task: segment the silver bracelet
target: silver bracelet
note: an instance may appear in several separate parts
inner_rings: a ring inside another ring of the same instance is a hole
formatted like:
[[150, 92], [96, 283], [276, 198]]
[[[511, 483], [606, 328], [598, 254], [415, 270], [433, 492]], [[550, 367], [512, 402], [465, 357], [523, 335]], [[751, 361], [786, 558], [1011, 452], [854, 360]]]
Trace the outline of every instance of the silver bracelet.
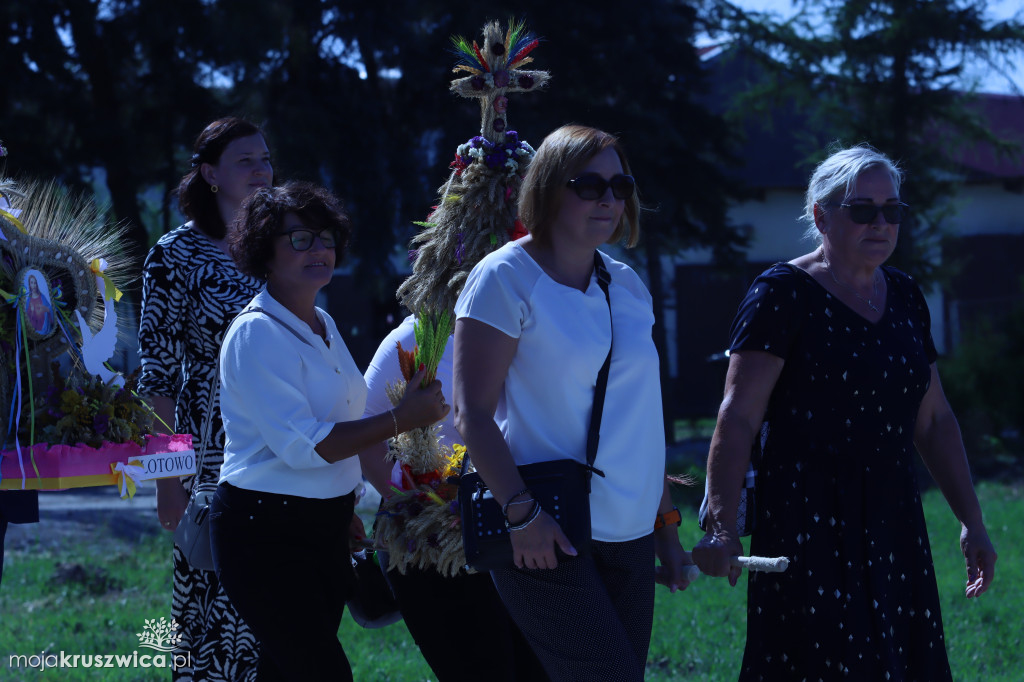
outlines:
[[509, 531], [517, 531], [522, 530], [529, 526], [539, 515], [542, 511], [540, 503], [535, 501], [534, 506], [529, 514], [523, 521], [516, 525], [512, 525], [506, 520], [506, 526]]
[[388, 411], [392, 417], [394, 425], [395, 433], [394, 437], [397, 439], [399, 435], [399, 431], [397, 419], [393, 407]]

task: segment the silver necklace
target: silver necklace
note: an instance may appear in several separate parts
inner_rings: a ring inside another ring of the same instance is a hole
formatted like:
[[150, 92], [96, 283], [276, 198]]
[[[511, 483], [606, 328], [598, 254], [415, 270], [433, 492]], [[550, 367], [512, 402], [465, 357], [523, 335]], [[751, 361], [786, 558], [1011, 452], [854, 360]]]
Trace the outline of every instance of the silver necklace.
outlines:
[[874, 312], [878, 312], [879, 308], [873, 303], [873, 299], [878, 297], [877, 276], [877, 269], [873, 277], [873, 294], [871, 299], [865, 298], [861, 295], [852, 287], [844, 283], [839, 281], [824, 254], [823, 248], [821, 254], [821, 259], [825, 268], [829, 273], [834, 281], [837, 285], [846, 289], [852, 293], [858, 299], [863, 302]]

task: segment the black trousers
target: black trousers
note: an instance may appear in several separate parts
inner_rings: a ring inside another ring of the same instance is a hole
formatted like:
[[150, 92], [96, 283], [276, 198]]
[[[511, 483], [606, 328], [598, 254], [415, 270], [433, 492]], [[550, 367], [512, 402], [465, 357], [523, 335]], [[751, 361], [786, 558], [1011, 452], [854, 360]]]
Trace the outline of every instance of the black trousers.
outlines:
[[489, 574], [472, 574], [460, 573], [454, 577], [446, 577], [434, 570], [422, 570], [409, 568], [404, 576], [396, 570], [389, 571], [387, 576], [398, 601], [407, 627], [439, 682], [543, 682], [548, 679], [538, 659], [509, 615], [500, 599]]
[[0, 581], [2, 581], [4, 556], [4, 543], [9, 523], [34, 523], [39, 521], [38, 494], [36, 490], [11, 490], [9, 491], [0, 491]]
[[246, 490], [225, 483], [219, 486], [211, 507], [211, 533], [214, 561], [221, 584], [233, 605], [260, 642], [257, 681], [293, 680], [302, 682], [352, 680], [351, 668], [337, 636], [345, 603], [353, 582], [348, 545], [348, 531], [354, 504], [354, 494], [328, 499], [314, 499]]
[[502, 569], [491, 573], [498, 591], [512, 616], [541, 660], [551, 679], [560, 682], [643, 682], [653, 621], [655, 560], [653, 533], [641, 538], [625, 542], [591, 542], [590, 554], [577, 557], [560, 556], [556, 569]]

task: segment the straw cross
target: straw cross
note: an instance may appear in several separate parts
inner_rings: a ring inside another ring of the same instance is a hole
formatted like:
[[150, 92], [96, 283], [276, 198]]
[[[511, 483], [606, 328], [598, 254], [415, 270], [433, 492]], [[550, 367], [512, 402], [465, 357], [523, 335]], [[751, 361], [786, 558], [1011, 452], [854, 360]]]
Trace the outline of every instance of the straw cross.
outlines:
[[475, 41], [471, 44], [462, 37], [453, 38], [453, 43], [460, 57], [460, 63], [455, 67], [454, 72], [468, 72], [472, 74], [453, 81], [449, 89], [463, 97], [480, 99], [481, 108], [481, 135], [493, 142], [499, 143], [504, 141], [504, 132], [508, 130], [507, 115], [508, 102], [507, 93], [521, 93], [533, 91], [543, 86], [550, 77], [548, 71], [519, 69], [533, 60], [527, 56], [537, 45], [539, 41], [525, 32], [522, 22], [510, 24], [503, 36], [499, 22], [491, 22], [485, 26], [483, 36], [483, 49]]

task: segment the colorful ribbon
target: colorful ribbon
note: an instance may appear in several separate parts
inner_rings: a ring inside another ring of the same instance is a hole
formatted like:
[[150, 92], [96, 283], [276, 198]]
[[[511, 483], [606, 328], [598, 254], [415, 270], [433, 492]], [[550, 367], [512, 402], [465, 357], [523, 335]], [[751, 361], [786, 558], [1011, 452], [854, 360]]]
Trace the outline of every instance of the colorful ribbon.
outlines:
[[133, 498], [137, 488], [137, 484], [145, 472], [144, 467], [131, 463], [118, 462], [110, 464], [111, 472], [116, 476], [116, 484], [119, 489], [121, 499], [129, 499]]
[[91, 271], [95, 274], [98, 279], [97, 284], [104, 289], [104, 299], [109, 301], [112, 297], [115, 302], [119, 302], [122, 296], [122, 292], [118, 289], [104, 272], [107, 267], [106, 259], [100, 258], [93, 260], [90, 264]]
[[7, 304], [13, 305], [17, 307], [18, 303], [18, 299], [22, 297], [25, 294], [12, 294], [1, 289], [0, 290], [0, 295]]
[[[0, 216], [7, 220], [23, 233], [27, 234], [23, 224], [15, 215], [8, 211], [0, 207]], [[2, 231], [0, 231], [0, 239], [6, 240], [6, 236], [4, 236]]]
[[[26, 340], [22, 340], [25, 334], [24, 323], [20, 309], [15, 301], [15, 315], [16, 319], [15, 342], [15, 393], [12, 404], [12, 417], [9, 421], [9, 428], [13, 427], [15, 445], [21, 477], [21, 489], [26, 490], [26, 475], [23, 456], [19, 436], [20, 426], [21, 408], [23, 397], [22, 391], [21, 352]], [[29, 358], [27, 344], [25, 349], [26, 363]], [[28, 375], [31, 376], [30, 366]], [[31, 393], [31, 380], [29, 386]]]

